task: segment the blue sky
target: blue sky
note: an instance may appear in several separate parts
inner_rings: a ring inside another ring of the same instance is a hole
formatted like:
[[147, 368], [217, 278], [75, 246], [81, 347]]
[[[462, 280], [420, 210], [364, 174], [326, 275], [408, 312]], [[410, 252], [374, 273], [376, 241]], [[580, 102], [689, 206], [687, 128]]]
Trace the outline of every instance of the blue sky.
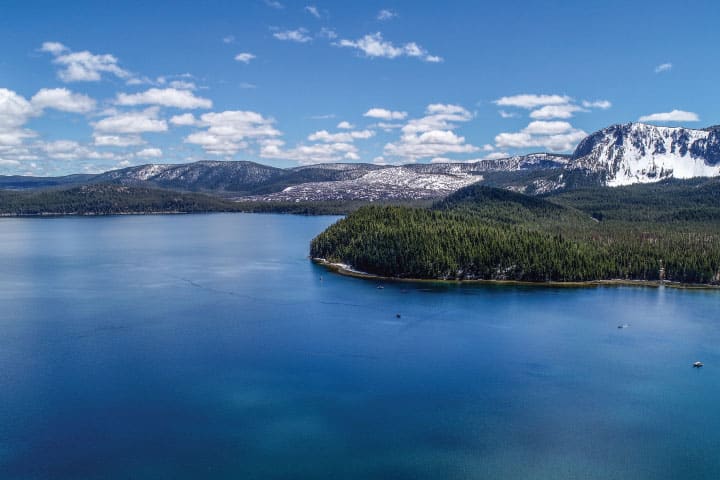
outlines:
[[720, 94], [717, 87], [720, 6], [715, 2], [525, 1], [480, 2], [378, 1], [348, 2], [269, 0], [186, 2], [44, 2], [4, 0], [0, 22], [0, 174], [52, 175], [95, 171], [154, 162], [186, 162], [204, 159], [256, 161], [281, 167], [332, 161], [395, 163], [478, 160], [534, 151], [568, 152], [585, 135], [610, 124], [641, 120], [658, 124], [702, 127], [719, 123]]

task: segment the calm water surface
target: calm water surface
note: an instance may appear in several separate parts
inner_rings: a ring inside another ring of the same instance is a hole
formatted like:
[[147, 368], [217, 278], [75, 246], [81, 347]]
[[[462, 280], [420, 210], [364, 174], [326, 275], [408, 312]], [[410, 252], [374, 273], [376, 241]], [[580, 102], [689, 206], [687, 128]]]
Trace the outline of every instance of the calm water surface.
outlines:
[[[260, 215], [171, 216], [0, 220], [0, 477], [4, 479], [479, 479], [720, 479], [720, 292], [633, 288], [565, 289], [392, 284], [377, 290], [376, 283], [333, 275], [306, 260], [309, 240], [337, 218]], [[695, 359], [706, 362], [702, 370], [690, 368]]]

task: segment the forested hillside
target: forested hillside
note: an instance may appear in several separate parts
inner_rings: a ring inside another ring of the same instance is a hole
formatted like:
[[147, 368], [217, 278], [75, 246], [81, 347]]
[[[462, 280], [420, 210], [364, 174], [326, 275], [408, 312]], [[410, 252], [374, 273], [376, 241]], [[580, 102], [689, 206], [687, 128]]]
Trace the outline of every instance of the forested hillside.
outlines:
[[183, 213], [240, 211], [236, 203], [207, 195], [182, 193], [164, 190], [113, 185], [87, 185], [66, 189], [23, 192], [15, 191], [0, 191], [0, 215], [100, 215], [134, 213]]
[[346, 263], [359, 270], [390, 277], [538, 281], [586, 281], [612, 279], [659, 280], [663, 274], [667, 280], [688, 283], [717, 283], [720, 266], [720, 223], [716, 205], [720, 187], [718, 181], [695, 180], [609, 189], [605, 188], [582, 190], [543, 199], [475, 185], [461, 190], [428, 209], [396, 207], [368, 207], [361, 209], [327, 229], [311, 243], [311, 256]]

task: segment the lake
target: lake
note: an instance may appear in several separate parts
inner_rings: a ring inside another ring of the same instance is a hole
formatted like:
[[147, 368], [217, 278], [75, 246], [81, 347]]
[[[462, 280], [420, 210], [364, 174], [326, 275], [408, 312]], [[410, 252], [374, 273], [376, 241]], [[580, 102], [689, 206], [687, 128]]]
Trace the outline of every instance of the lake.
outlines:
[[[598, 479], [720, 479], [720, 292], [630, 287], [575, 288], [451, 285], [424, 283], [379, 283], [335, 275], [307, 260], [309, 241], [338, 217], [220, 214], [0, 220], [0, 477], [4, 479]], [[706, 363], [702, 369], [691, 368], [696, 359]]]

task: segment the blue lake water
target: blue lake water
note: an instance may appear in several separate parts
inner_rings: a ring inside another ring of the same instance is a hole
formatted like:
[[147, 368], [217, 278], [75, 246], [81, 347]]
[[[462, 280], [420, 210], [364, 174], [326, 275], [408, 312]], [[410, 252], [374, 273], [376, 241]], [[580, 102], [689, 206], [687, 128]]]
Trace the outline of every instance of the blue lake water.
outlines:
[[[211, 215], [0, 220], [0, 479], [12, 479], [604, 479], [720, 479], [720, 292], [622, 287], [578, 289], [389, 283], [379, 290], [376, 283], [334, 275], [307, 261], [308, 241], [337, 218], [239, 214]], [[704, 369], [692, 369], [694, 360], [705, 361]]]

